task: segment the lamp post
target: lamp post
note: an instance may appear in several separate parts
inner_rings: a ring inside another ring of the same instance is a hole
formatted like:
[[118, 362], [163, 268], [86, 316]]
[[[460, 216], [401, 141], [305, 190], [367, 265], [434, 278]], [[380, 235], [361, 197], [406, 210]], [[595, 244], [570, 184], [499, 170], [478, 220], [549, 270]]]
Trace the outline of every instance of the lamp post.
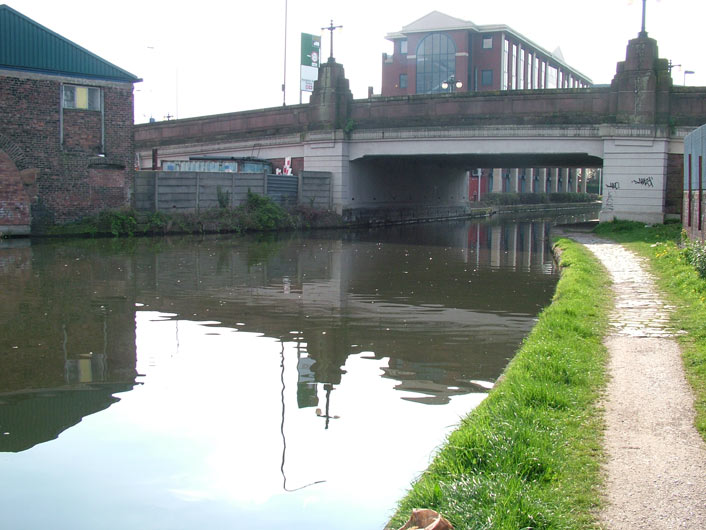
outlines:
[[686, 86], [686, 76], [690, 74], [694, 74], [695, 72], [696, 71], [686, 70], [683, 73], [684, 76], [683, 85]]
[[442, 89], [447, 90], [451, 92], [455, 92], [455, 90], [463, 87], [463, 83], [459, 80], [457, 81], [454, 76], [450, 76], [447, 80], [442, 82], [441, 85]]

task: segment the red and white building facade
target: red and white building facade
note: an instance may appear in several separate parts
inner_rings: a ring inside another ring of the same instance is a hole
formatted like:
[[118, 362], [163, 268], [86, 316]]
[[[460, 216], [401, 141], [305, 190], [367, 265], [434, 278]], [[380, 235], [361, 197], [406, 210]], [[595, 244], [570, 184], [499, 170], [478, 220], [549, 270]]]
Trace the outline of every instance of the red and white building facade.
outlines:
[[386, 38], [394, 43], [393, 55], [383, 54], [382, 69], [382, 96], [394, 96], [450, 92], [480, 92], [484, 91], [585, 88], [593, 84], [589, 78], [565, 62], [559, 49], [549, 52], [506, 25], [479, 25], [434, 11], [396, 32], [388, 34]]

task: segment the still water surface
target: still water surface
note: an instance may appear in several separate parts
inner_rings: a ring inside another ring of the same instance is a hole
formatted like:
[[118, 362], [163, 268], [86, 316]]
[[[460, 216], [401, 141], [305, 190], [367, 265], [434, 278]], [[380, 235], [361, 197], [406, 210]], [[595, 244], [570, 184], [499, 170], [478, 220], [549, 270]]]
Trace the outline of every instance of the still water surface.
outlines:
[[224, 237], [53, 242], [0, 249], [0, 509], [3, 529], [125, 529], [282, 528], [381, 529], [410, 482], [428, 465], [430, 455], [454, 425], [482, 399], [552, 296], [557, 279], [548, 246], [549, 222], [483, 223], [458, 222], [390, 228], [361, 233], [334, 233], [252, 239]]

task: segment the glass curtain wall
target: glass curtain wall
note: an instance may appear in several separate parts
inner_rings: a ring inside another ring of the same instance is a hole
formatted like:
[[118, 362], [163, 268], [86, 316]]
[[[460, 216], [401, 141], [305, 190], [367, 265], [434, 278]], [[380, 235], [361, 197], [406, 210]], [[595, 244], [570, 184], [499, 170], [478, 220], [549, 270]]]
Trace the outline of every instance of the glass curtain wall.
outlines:
[[439, 33], [435, 33], [427, 36], [418, 44], [417, 52], [416, 94], [425, 94], [446, 92], [440, 84], [455, 76], [456, 47], [453, 41], [446, 35]]

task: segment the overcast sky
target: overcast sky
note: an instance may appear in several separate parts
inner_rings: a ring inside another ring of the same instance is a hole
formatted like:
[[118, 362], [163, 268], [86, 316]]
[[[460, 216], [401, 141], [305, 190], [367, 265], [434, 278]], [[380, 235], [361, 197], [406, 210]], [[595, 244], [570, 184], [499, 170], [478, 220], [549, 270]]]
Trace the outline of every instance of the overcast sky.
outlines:
[[[139, 123], [172, 115], [182, 118], [283, 105], [281, 86], [284, 78], [285, 26], [285, 0], [217, 1], [213, 0], [156, 2], [151, 0], [124, 0], [113, 2], [78, 0], [0, 0], [19, 12], [144, 80], [135, 85], [135, 120]], [[380, 93], [382, 52], [391, 53], [391, 44], [384, 37], [434, 10], [481, 25], [506, 24], [549, 51], [560, 46], [566, 61], [597, 83], [610, 83], [619, 60], [624, 60], [627, 42], [638, 35], [641, 23], [642, 0], [499, 0], [494, 2], [475, 0], [396, 1], [372, 0], [288, 0], [286, 104], [299, 103], [300, 33], [323, 34], [324, 59], [329, 53], [329, 32], [320, 31], [332, 21], [344, 27], [334, 34], [334, 56], [344, 67], [355, 98], [367, 97], [368, 85]], [[673, 69], [674, 84], [684, 84], [684, 69], [696, 72], [686, 76], [687, 85], [706, 86], [706, 59], [704, 55], [703, 28], [706, 17], [706, 0], [647, 0], [647, 30], [650, 37], [657, 39], [661, 56], [684, 66]]]

